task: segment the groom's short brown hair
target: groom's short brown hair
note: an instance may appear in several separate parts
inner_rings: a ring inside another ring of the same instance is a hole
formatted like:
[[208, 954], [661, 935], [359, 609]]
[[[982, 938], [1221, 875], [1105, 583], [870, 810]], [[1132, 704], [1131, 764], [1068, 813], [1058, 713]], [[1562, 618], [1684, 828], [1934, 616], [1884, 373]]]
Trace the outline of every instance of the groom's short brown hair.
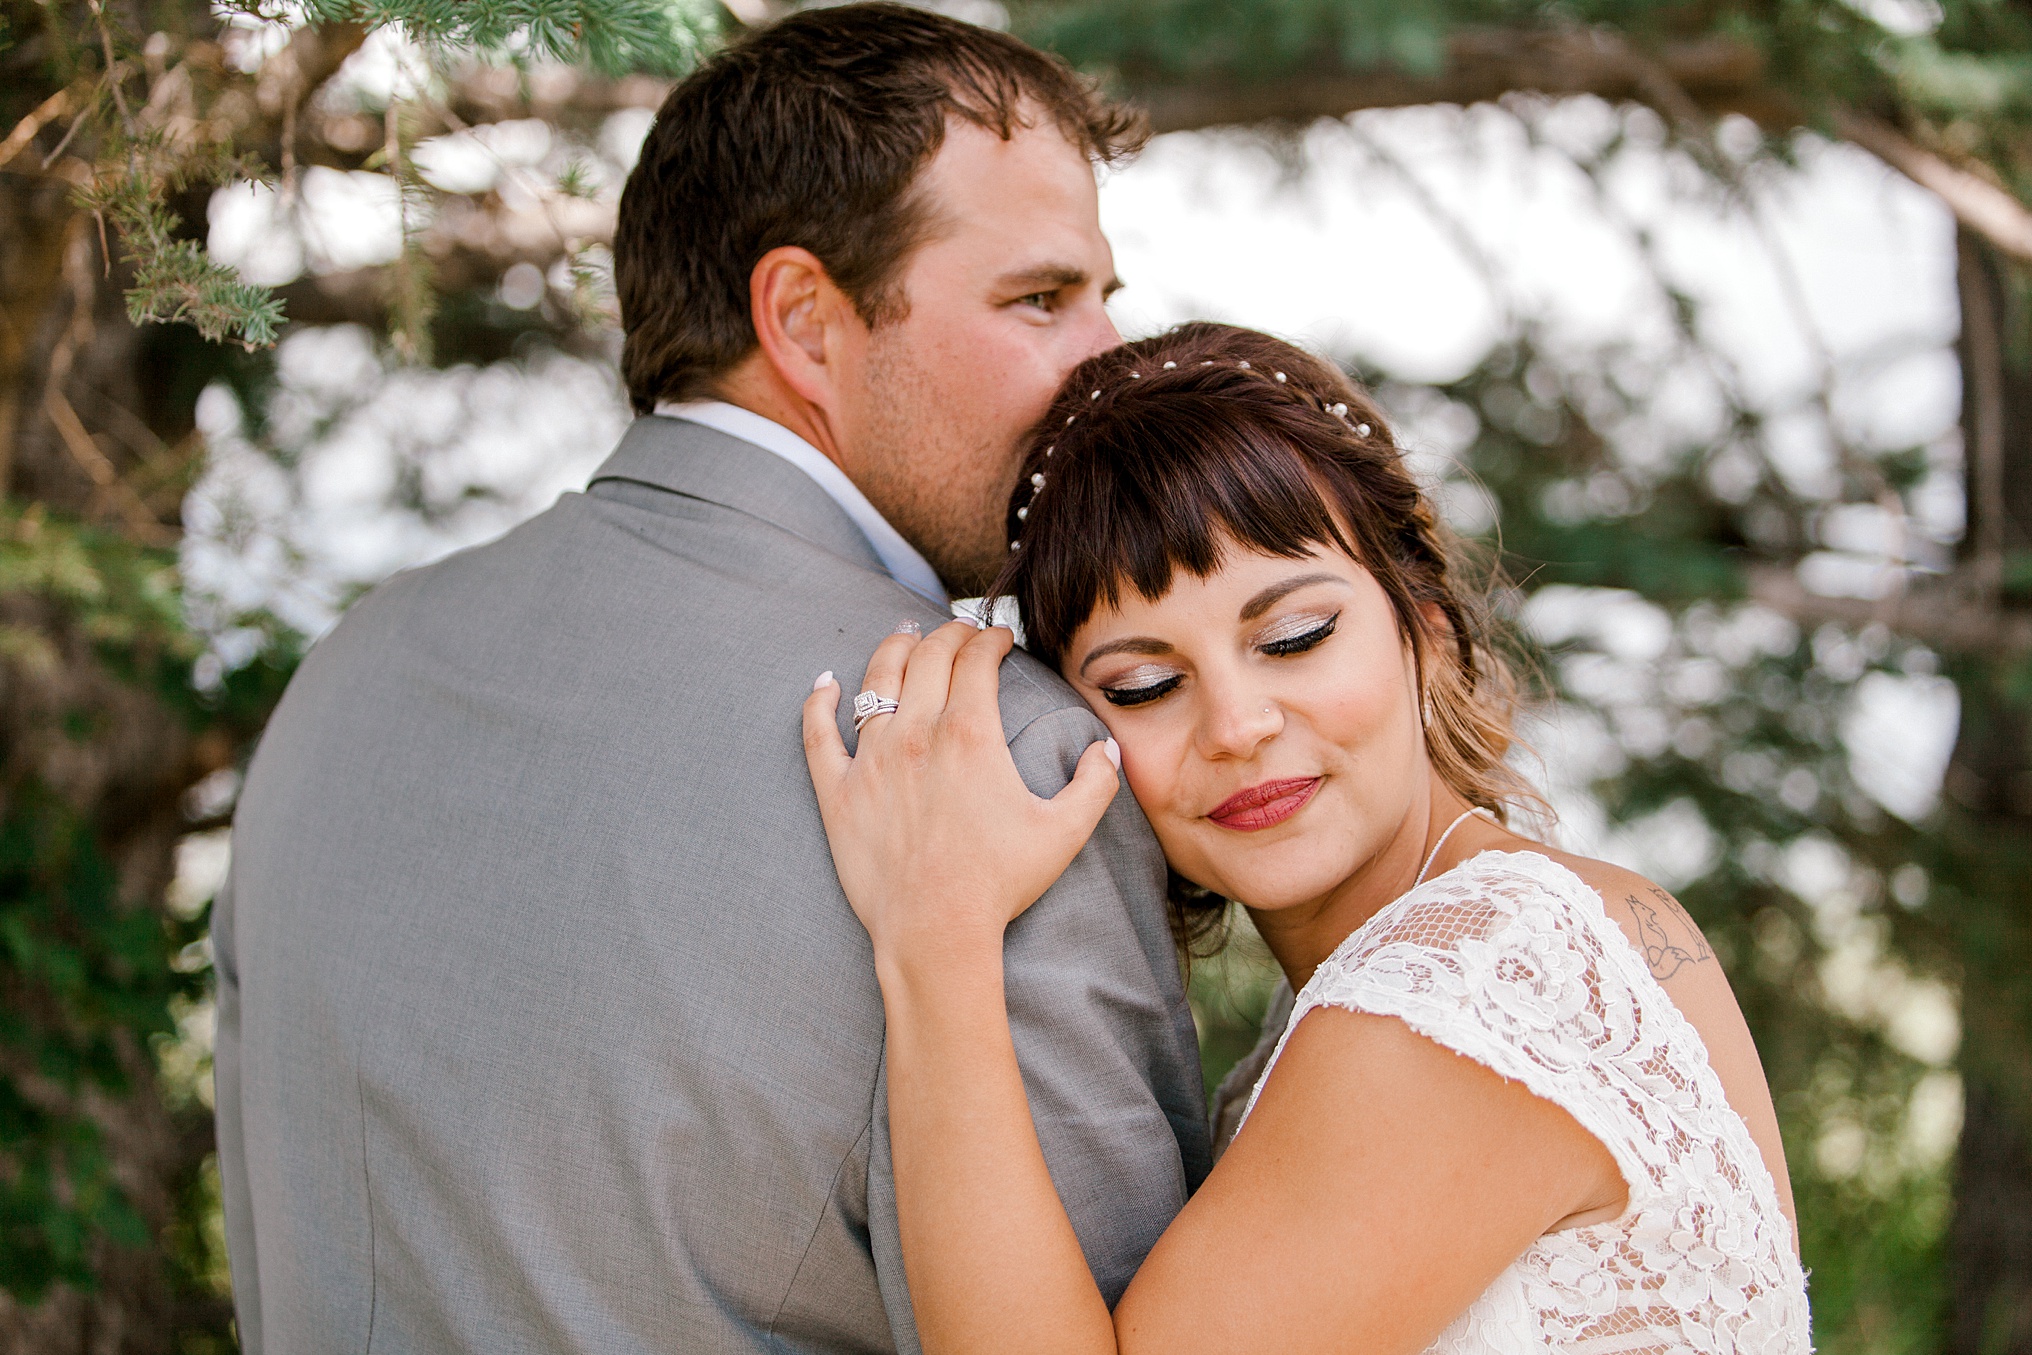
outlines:
[[1107, 101], [1063, 62], [1005, 34], [896, 4], [868, 2], [800, 12], [759, 31], [714, 57], [677, 86], [662, 105], [622, 196], [614, 248], [616, 282], [626, 336], [622, 364], [633, 406], [646, 413], [660, 400], [693, 398], [755, 348], [748, 287], [753, 266], [770, 249], [794, 245], [810, 250], [871, 326], [899, 318], [907, 308], [896, 278], [930, 222], [912, 183], [941, 146], [949, 117], [964, 119], [1008, 136], [1039, 112], [1094, 161], [1108, 162], [1139, 147], [1145, 135], [1140, 117]]

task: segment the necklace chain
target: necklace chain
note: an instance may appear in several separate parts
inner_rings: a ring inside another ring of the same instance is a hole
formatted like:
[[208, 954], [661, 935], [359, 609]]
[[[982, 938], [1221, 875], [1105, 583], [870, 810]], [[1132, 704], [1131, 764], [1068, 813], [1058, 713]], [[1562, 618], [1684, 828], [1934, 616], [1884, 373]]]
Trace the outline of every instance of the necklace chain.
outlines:
[[1417, 889], [1424, 881], [1427, 874], [1447, 840], [1459, 825], [1468, 818], [1481, 812], [1480, 806], [1472, 807], [1458, 815], [1443, 832], [1427, 857], [1411, 889]]

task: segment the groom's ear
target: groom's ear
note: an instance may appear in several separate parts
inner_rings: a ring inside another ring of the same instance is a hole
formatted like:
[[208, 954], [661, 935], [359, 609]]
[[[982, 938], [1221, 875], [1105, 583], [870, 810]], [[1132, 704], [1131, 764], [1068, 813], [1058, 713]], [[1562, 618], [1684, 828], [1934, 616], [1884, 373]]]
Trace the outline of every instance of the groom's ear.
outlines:
[[835, 405], [842, 373], [843, 344], [858, 336], [848, 332], [867, 328], [850, 299], [832, 281], [822, 263], [805, 248], [786, 245], [767, 252], [751, 271], [750, 292], [751, 318], [761, 353], [785, 384], [807, 402], [829, 410]]

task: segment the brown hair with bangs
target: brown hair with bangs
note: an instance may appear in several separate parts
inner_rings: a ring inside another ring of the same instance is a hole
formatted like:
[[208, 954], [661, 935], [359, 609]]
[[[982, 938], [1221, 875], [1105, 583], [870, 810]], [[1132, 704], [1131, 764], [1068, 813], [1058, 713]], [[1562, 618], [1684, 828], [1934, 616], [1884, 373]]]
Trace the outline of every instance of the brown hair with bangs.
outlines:
[[[1073, 370], [1033, 434], [1009, 513], [1012, 555], [991, 593], [1018, 601], [1030, 652], [1060, 668], [1073, 635], [1097, 608], [1117, 604], [1129, 587], [1153, 602], [1169, 590], [1176, 570], [1210, 576], [1233, 546], [1296, 559], [1316, 548], [1339, 549], [1368, 569], [1388, 597], [1412, 654], [1423, 699], [1427, 756], [1448, 787], [1506, 821], [1515, 806], [1544, 811], [1543, 799], [1504, 760], [1511, 745], [1518, 686], [1494, 644], [1484, 600], [1494, 579], [1475, 589], [1461, 584], [1462, 549], [1410, 474], [1382, 413], [1338, 368], [1274, 337], [1231, 326], [1195, 323], [1097, 355]], [[1228, 902], [1172, 874], [1172, 926], [1188, 956], [1214, 953], [1224, 941]]]

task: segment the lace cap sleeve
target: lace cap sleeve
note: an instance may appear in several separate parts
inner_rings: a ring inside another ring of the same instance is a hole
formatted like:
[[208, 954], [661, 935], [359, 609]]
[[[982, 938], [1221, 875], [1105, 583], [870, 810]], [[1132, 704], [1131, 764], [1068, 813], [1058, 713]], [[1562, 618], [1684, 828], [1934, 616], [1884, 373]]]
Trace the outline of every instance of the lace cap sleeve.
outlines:
[[1591, 887], [1549, 857], [1533, 852], [1486, 852], [1390, 904], [1344, 941], [1301, 991], [1264, 1082], [1298, 1022], [1321, 1005], [1390, 1017], [1563, 1108], [1610, 1150], [1629, 1189], [1629, 1203], [1618, 1219], [1542, 1235], [1426, 1354], [1529, 1350], [1644, 1355], [1697, 1351], [1761, 1355], [1811, 1355], [1806, 1287], [1773, 1179], [1746, 1124], [1731, 1108], [1697, 1031], [1672, 1002]]
[[1485, 853], [1392, 902], [1343, 942], [1300, 992], [1277, 1053], [1309, 1010], [1324, 1006], [1399, 1018], [1416, 1032], [1495, 1071], [1566, 1110], [1611, 1151], [1635, 1198], [1653, 1174], [1645, 1169], [1643, 1101], [1623, 1087], [1628, 1059], [1677, 1009], [1645, 1011], [1641, 988], [1628, 977], [1636, 953], [1604, 913], [1599, 896], [1564, 868], [1535, 853]]

